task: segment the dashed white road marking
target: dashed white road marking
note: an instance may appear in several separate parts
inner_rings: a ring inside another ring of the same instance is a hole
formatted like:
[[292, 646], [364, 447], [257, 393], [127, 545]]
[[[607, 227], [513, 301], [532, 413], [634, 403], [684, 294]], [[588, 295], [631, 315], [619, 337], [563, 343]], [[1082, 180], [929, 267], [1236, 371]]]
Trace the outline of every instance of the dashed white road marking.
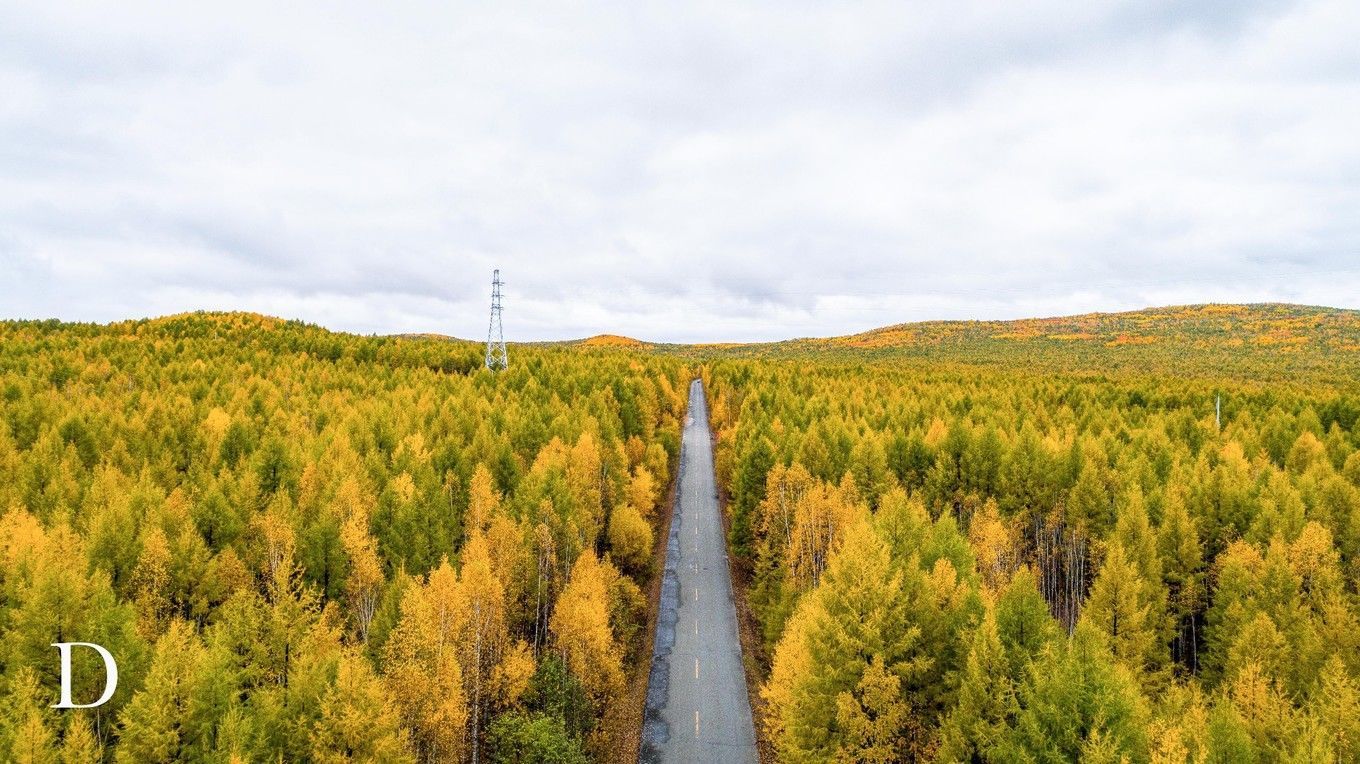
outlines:
[[699, 660], [696, 656], [695, 661], [695, 679], [697, 680], [699, 677]]
[[695, 737], [697, 741], [700, 731], [699, 710], [695, 710]]

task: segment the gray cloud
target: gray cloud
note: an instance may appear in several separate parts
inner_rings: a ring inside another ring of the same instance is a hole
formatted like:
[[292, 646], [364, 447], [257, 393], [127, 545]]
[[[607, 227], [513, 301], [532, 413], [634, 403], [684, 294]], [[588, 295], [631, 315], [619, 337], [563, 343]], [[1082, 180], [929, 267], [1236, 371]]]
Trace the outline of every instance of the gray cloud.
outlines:
[[1360, 48], [1360, 9], [1348, 2], [1037, 2], [1020, 4], [704, 3], [667, 8], [619, 4], [331, 4], [310, 6], [12, 3], [0, 8], [0, 316], [106, 320], [201, 308], [259, 310], [361, 332], [441, 331], [475, 338], [483, 332], [490, 269], [503, 268], [511, 338], [560, 338], [615, 331], [658, 340], [766, 339], [847, 332], [910, 319], [1019, 317], [1203, 300], [1283, 300], [1360, 307]]

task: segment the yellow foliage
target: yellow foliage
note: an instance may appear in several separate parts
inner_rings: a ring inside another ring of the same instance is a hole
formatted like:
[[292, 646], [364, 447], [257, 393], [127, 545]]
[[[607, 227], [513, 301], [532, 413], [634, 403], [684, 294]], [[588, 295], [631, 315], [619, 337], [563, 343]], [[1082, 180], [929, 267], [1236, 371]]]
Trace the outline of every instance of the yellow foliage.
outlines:
[[558, 600], [551, 619], [551, 631], [570, 671], [581, 680], [586, 689], [598, 703], [622, 688], [623, 676], [621, 657], [610, 626], [607, 575], [603, 565], [589, 549], [580, 555], [573, 567], [567, 584]]
[[634, 468], [632, 478], [628, 486], [626, 502], [640, 512], [644, 518], [650, 520], [654, 518], [654, 512], [657, 501], [657, 487], [656, 482], [651, 472], [647, 467], [640, 465]]
[[522, 640], [518, 640], [504, 652], [502, 659], [495, 669], [492, 676], [493, 700], [495, 706], [503, 709], [517, 706], [527, 688], [537, 667], [528, 644]]
[[495, 489], [492, 475], [486, 465], [479, 463], [474, 471], [469, 487], [469, 503], [465, 531], [469, 537], [475, 533], [484, 531], [493, 518], [497, 515], [501, 499], [500, 495]]
[[631, 504], [616, 508], [611, 514], [608, 534], [611, 554], [616, 561], [627, 570], [634, 571], [645, 570], [651, 558], [654, 539], [652, 527]]
[[847, 497], [848, 487], [837, 488], [822, 484], [803, 493], [795, 505], [795, 514], [791, 540], [787, 553], [790, 578], [796, 588], [804, 590], [816, 586], [831, 556], [838, 547], [845, 529], [853, 522], [864, 516], [863, 508], [854, 502], [854, 496]]
[[376, 611], [384, 580], [383, 570], [372, 539], [368, 532], [366, 516], [356, 511], [345, 521], [341, 531], [341, 542], [350, 562], [349, 573], [345, 581], [345, 587], [360, 642], [367, 642], [371, 621]]
[[424, 585], [412, 585], [403, 596], [400, 620], [384, 646], [385, 683], [403, 724], [412, 731], [415, 745], [422, 761], [459, 760], [466, 744], [467, 703], [463, 686], [463, 673], [454, 643], [465, 607], [459, 595], [455, 573], [445, 560]]

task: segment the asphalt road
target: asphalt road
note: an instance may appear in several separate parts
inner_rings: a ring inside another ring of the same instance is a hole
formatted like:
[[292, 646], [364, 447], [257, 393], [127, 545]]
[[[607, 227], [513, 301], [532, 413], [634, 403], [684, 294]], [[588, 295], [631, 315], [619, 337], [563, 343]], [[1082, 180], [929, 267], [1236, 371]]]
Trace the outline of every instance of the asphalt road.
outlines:
[[642, 762], [757, 762], [752, 716], [744, 675], [723, 530], [719, 514], [706, 400], [700, 380], [693, 380], [689, 393], [689, 413], [683, 433], [679, 488], [668, 541], [653, 659], [649, 682], [641, 755]]

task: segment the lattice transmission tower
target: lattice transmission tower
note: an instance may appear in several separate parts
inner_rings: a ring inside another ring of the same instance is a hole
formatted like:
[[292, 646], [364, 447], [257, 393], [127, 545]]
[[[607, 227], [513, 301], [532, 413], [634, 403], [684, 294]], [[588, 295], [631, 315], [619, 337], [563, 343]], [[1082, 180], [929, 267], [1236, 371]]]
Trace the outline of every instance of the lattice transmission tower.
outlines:
[[492, 290], [489, 327], [485, 360], [486, 367], [494, 371], [507, 369], [508, 365], [508, 358], [503, 333], [502, 318], [501, 289], [504, 284], [499, 278], [499, 269], [495, 269], [493, 273]]

